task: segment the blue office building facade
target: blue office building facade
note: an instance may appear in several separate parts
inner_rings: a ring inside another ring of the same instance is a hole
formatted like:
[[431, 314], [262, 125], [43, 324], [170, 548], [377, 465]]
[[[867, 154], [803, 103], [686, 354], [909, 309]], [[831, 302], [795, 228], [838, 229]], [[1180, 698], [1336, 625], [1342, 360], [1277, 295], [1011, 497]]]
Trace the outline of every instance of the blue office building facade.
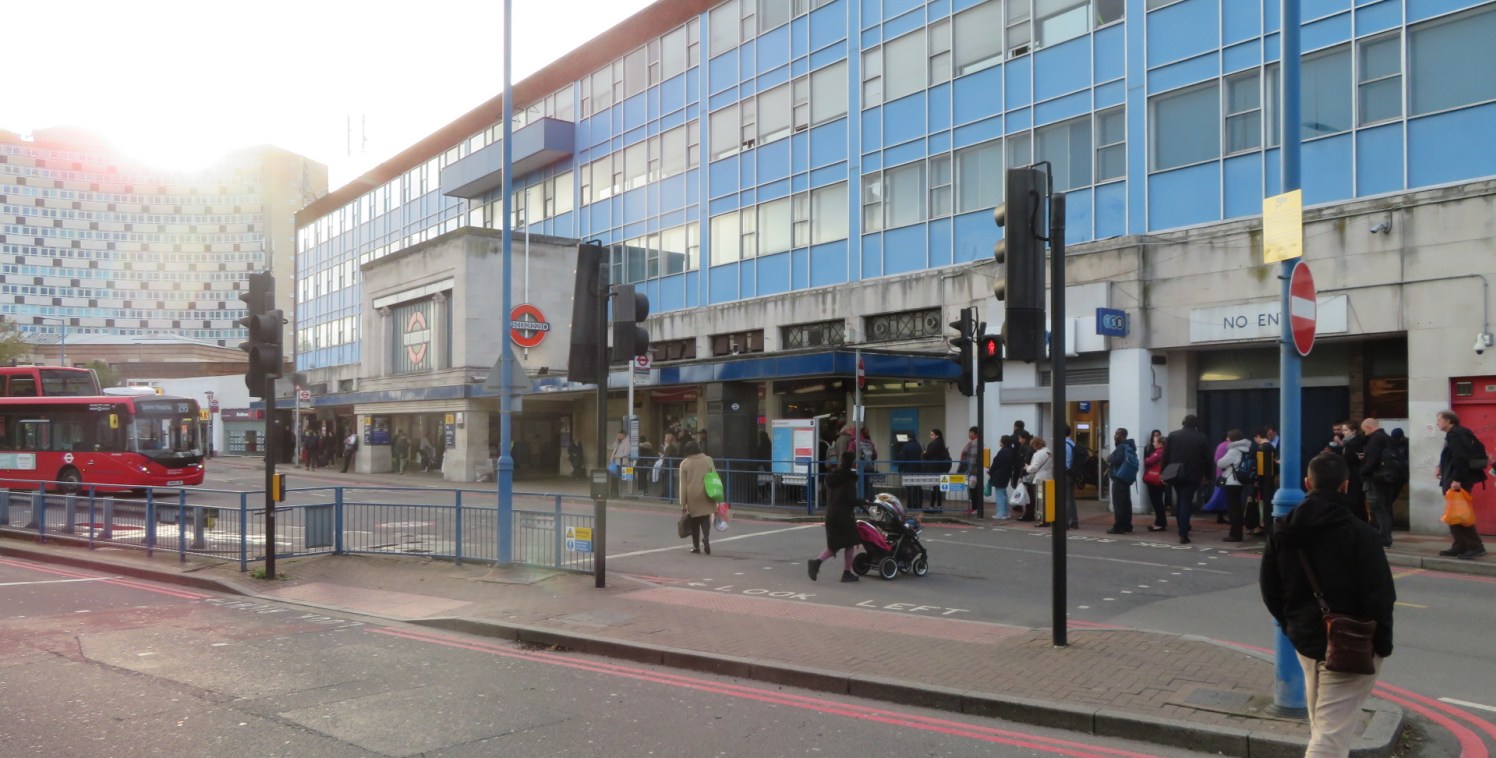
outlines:
[[[1304, 0], [1302, 23], [1303, 122], [1287, 136], [1280, 123], [1279, 4], [1271, 0], [661, 0], [515, 86], [513, 221], [518, 235], [601, 240], [612, 248], [611, 281], [635, 284], [653, 302], [657, 382], [698, 385], [703, 408], [723, 371], [688, 369], [744, 356], [857, 346], [897, 353], [943, 352], [956, 308], [976, 304], [996, 331], [993, 207], [1002, 202], [1004, 168], [1041, 163], [1067, 198], [1076, 363], [1116, 418], [1135, 430], [1211, 404], [1212, 381], [1239, 395], [1265, 376], [1272, 336], [1224, 333], [1194, 324], [1237, 319], [1210, 308], [1254, 308], [1277, 291], [1259, 256], [1262, 198], [1279, 193], [1279, 147], [1285, 138], [1302, 140], [1307, 259], [1324, 261], [1321, 290], [1345, 290], [1329, 308], [1325, 383], [1354, 387], [1339, 403], [1346, 414], [1411, 418], [1447, 396], [1449, 376], [1480, 373], [1481, 366], [1456, 366], [1415, 392], [1414, 301], [1440, 295], [1402, 293], [1420, 245], [1475, 243], [1421, 237], [1431, 225], [1480, 215], [1459, 203], [1486, 196], [1496, 165], [1496, 2], [1468, 0]], [[330, 408], [349, 409], [381, 399], [359, 390], [366, 353], [390, 347], [364, 339], [373, 295], [360, 289], [362, 270], [468, 228], [501, 226], [498, 97], [321, 201], [298, 216], [297, 363]], [[1012, 367], [986, 422], [1044, 418], [1046, 367]], [[922, 384], [936, 425], [965, 429], [968, 402], [945, 387], [950, 372], [916, 367], [890, 381]], [[1096, 335], [1089, 308], [1128, 310], [1135, 326], [1127, 337]], [[1370, 326], [1360, 313], [1385, 294], [1406, 317], [1397, 324]], [[803, 388], [810, 377], [757, 369], [738, 372], [751, 380]], [[1348, 219], [1378, 221], [1396, 232], [1344, 241]], [[1113, 421], [1104, 410], [1088, 420], [1093, 446], [1105, 448]], [[758, 422], [808, 410], [765, 400]], [[1230, 425], [1265, 422], [1277, 399], [1252, 401], [1254, 417]], [[1426, 253], [1446, 266], [1453, 257], [1478, 256], [1479, 246]], [[1251, 366], [1229, 365], [1241, 352], [1243, 345], [1261, 354]], [[656, 435], [682, 418], [677, 414], [652, 420]], [[1452, 332], [1488, 328], [1476, 319]]]

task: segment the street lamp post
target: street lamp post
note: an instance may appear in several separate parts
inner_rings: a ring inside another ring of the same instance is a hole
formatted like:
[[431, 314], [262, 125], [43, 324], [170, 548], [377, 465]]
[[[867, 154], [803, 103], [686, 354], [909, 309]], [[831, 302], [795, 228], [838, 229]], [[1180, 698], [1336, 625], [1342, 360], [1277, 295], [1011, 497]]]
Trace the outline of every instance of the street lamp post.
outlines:
[[42, 322], [55, 322], [59, 324], [61, 328], [60, 333], [60, 352], [59, 361], [60, 365], [66, 366], [66, 340], [68, 325], [67, 319], [63, 317], [34, 316], [36, 320]]

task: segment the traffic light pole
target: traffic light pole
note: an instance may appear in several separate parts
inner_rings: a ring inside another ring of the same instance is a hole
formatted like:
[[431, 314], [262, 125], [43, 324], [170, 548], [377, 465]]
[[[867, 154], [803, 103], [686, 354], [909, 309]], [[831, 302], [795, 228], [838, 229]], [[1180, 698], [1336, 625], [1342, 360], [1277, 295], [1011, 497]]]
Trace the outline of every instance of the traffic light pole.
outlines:
[[275, 418], [276, 406], [275, 377], [266, 377], [264, 381], [265, 423], [265, 550], [266, 560], [265, 579], [276, 579], [276, 513], [273, 481], [275, 477], [277, 452], [279, 447]]
[[1053, 643], [1056, 647], [1067, 646], [1067, 627], [1066, 606], [1067, 600], [1066, 539], [1069, 517], [1064, 508], [1068, 501], [1066, 488], [1071, 486], [1066, 468], [1066, 395], [1065, 284], [1065, 234], [1066, 202], [1065, 193], [1053, 193], [1051, 197], [1049, 234], [1051, 262], [1050, 309], [1050, 338], [1053, 438], [1053, 465], [1055, 489], [1052, 541], [1053, 594], [1052, 615]]
[[[595, 421], [597, 452], [594, 471], [607, 471], [608, 464], [607, 435], [607, 397], [609, 380], [608, 339], [609, 264], [607, 258], [600, 258], [599, 263], [600, 272], [598, 280], [599, 290], [595, 295], [600, 305], [596, 308], [597, 320], [596, 364], [599, 368], [600, 377], [597, 382]], [[607, 500], [606, 489], [599, 491], [594, 484], [594, 512], [593, 553], [595, 588], [602, 589], [606, 587], [606, 512]], [[610, 473], [607, 487], [612, 485]]]
[[971, 369], [976, 391], [976, 425], [977, 430], [976, 447], [977, 464], [974, 473], [975, 501], [978, 515], [985, 515], [984, 484], [986, 462], [985, 455], [985, 386], [978, 368], [980, 357], [977, 347], [986, 325], [978, 320], [977, 309], [973, 307], [971, 327], [972, 331]]

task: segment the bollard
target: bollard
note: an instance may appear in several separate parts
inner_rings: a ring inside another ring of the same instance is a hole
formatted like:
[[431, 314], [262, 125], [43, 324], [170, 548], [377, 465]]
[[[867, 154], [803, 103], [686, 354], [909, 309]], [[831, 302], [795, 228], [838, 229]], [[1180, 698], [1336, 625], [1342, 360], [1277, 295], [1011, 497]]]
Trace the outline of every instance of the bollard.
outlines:
[[87, 516], [88, 524], [88, 545], [90, 549], [94, 549], [94, 542], [97, 530], [97, 493], [95, 488], [90, 485], [88, 495], [88, 512]]
[[340, 555], [344, 553], [344, 487], [336, 487], [334, 495], [335, 500], [334, 521], [334, 528], [335, 554]]
[[146, 494], [147, 498], [146, 508], [145, 541], [146, 553], [148, 557], [153, 556], [157, 533], [156, 524], [156, 507], [154, 499], [154, 488], [147, 488]]
[[194, 510], [193, 527], [193, 540], [191, 549], [196, 550], [206, 550], [205, 532], [207, 518], [207, 509], [202, 507], [198, 507]]
[[32, 529], [41, 527], [40, 531], [44, 532], [45, 483], [39, 484], [36, 491], [32, 496], [32, 505], [30, 513], [30, 520], [24, 528]]

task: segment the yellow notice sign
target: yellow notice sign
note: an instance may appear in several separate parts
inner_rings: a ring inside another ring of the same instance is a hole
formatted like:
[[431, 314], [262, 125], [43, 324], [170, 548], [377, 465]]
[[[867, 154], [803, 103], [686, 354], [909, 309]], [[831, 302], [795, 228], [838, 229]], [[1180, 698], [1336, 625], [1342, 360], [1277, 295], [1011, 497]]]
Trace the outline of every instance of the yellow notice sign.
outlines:
[[1267, 198], [1263, 202], [1263, 246], [1265, 263], [1271, 263], [1303, 257], [1302, 190], [1294, 191]]

